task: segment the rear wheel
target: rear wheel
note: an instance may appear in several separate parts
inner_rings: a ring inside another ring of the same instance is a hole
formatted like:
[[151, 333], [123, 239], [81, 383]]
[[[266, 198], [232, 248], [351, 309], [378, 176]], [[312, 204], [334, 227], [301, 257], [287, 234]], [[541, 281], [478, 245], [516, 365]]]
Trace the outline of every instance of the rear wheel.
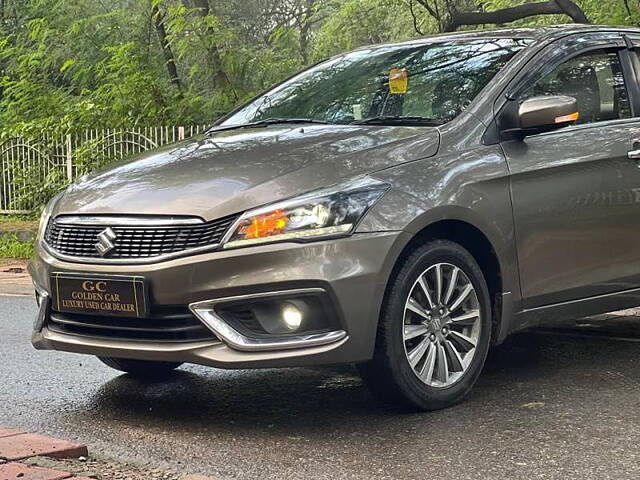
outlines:
[[437, 240], [428, 243], [417, 249], [408, 257], [391, 283], [382, 309], [373, 361], [359, 367], [365, 381], [373, 391], [386, 400], [402, 406], [430, 410], [445, 408], [458, 402], [469, 392], [479, 376], [486, 358], [491, 338], [491, 307], [487, 285], [482, 272], [472, 255], [461, 246], [451, 241]]
[[128, 373], [133, 376], [144, 377], [161, 377], [169, 375], [174, 370], [181, 365], [181, 363], [173, 362], [150, 361], [129, 359], [106, 357], [98, 357], [99, 360], [111, 368]]

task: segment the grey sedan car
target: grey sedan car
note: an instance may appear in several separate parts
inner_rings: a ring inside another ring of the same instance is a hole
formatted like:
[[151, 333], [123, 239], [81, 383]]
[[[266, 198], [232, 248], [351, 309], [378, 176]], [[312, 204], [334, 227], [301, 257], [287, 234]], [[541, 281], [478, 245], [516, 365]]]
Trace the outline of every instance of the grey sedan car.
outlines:
[[640, 248], [634, 237], [640, 229], [640, 61], [640, 29], [576, 26], [463, 33], [361, 48], [317, 64], [287, 80], [221, 119], [206, 134], [109, 167], [79, 180], [51, 201], [43, 213], [35, 256], [30, 266], [39, 306], [32, 342], [36, 348], [97, 355], [107, 365], [134, 375], [161, 376], [185, 362], [223, 368], [263, 368], [355, 363], [373, 392], [397, 404], [426, 410], [446, 407], [462, 399], [478, 379], [490, 347], [503, 341], [512, 332], [555, 318], [586, 315], [640, 305]]

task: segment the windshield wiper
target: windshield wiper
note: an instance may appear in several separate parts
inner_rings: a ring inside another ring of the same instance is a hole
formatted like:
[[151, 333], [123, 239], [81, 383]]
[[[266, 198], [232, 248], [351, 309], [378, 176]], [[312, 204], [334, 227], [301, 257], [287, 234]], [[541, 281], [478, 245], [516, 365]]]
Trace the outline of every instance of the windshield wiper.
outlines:
[[297, 124], [305, 123], [320, 124], [330, 124], [330, 122], [315, 119], [307, 118], [266, 118], [268, 119], [261, 120], [248, 124], [248, 126], [258, 126], [280, 124], [294, 123]]
[[307, 123], [316, 124], [330, 124], [330, 122], [308, 118], [278, 118], [274, 117], [243, 124], [225, 125], [215, 126], [207, 130], [206, 134], [227, 130], [246, 128], [255, 128], [272, 125], [281, 124], [303, 124]]
[[352, 122], [352, 124], [359, 125], [398, 125], [421, 126], [434, 126], [443, 125], [442, 121], [420, 116], [396, 116], [383, 115], [366, 118], [358, 121]]

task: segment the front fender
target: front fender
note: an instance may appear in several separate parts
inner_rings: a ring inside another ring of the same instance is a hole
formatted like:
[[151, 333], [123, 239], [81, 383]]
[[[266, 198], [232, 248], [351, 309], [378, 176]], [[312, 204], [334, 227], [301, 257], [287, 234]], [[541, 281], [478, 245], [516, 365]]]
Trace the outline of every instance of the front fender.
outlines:
[[477, 146], [462, 152], [453, 152], [399, 166], [374, 174], [378, 178], [390, 183], [392, 187], [369, 212], [358, 227], [359, 232], [395, 230], [407, 232], [412, 238], [431, 225], [444, 220], [463, 222], [472, 226], [484, 234], [495, 250], [501, 269], [503, 292], [509, 294], [517, 309], [521, 301], [514, 228], [509, 185], [509, 172], [500, 146]]

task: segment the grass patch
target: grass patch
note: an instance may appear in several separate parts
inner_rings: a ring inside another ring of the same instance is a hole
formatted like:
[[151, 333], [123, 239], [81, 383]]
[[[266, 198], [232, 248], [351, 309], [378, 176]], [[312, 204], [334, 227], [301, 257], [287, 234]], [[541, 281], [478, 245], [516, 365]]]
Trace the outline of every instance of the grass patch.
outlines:
[[32, 256], [34, 248], [33, 242], [20, 242], [15, 234], [6, 235], [0, 236], [0, 258], [27, 259]]
[[31, 218], [27, 216], [9, 215], [0, 215], [0, 229], [5, 231], [10, 230], [33, 230], [37, 229], [38, 225], [38, 221]]
[[19, 222], [24, 221], [34, 221], [34, 217], [31, 215], [26, 214], [24, 215], [4, 214], [0, 214], [0, 223], [5, 222], [11, 222], [15, 221]]

